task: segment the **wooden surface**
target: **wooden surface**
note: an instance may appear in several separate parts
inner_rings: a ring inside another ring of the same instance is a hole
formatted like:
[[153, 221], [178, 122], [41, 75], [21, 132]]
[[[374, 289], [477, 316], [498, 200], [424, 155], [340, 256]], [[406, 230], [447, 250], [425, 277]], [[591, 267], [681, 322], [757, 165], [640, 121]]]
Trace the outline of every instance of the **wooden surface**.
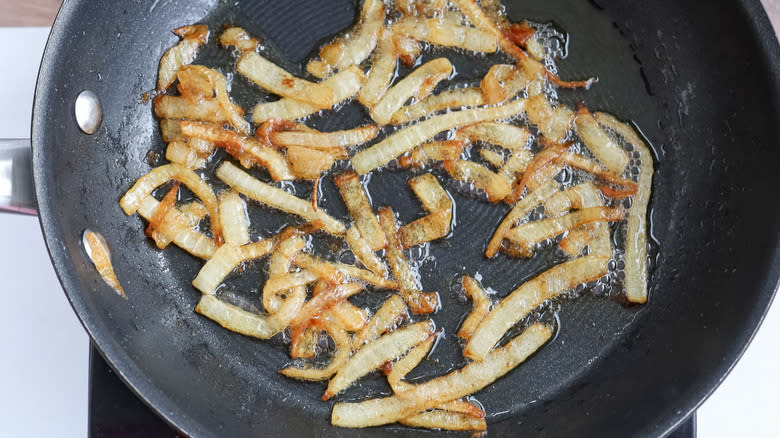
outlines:
[[47, 27], [51, 26], [58, 10], [63, 0], [0, 0], [0, 26], [42, 26]]
[[[0, 26], [51, 26], [62, 0], [0, 0]], [[780, 0], [761, 0], [765, 7], [776, 30], [780, 29]]]

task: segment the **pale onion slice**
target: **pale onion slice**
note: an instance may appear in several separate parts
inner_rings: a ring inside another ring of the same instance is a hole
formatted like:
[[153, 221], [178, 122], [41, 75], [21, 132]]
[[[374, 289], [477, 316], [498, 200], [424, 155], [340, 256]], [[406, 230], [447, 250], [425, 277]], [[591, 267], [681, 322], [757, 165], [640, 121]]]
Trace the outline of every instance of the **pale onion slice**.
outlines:
[[461, 128], [458, 133], [463, 135], [473, 142], [479, 141], [498, 146], [511, 151], [527, 151], [531, 133], [527, 128], [505, 123], [489, 122], [485, 122]]
[[512, 189], [512, 194], [503, 200], [509, 204], [513, 204], [517, 202], [525, 192], [526, 186], [530, 191], [534, 191], [551, 180], [560, 173], [564, 166], [557, 160], [571, 144], [557, 144], [553, 143], [536, 153], [528, 164], [525, 171], [520, 178], [516, 179]]
[[527, 110], [527, 114], [530, 122], [538, 127], [541, 134], [546, 138], [554, 142], [561, 142], [566, 139], [573, 126], [575, 115], [573, 111], [564, 105], [561, 105], [553, 109], [550, 102], [544, 94], [539, 94], [528, 99]]
[[307, 359], [312, 359], [316, 357], [320, 335], [320, 331], [314, 327], [306, 327], [300, 335], [291, 337], [289, 356], [294, 359], [298, 359], [302, 358]]
[[482, 147], [479, 151], [480, 157], [496, 169], [502, 167], [505, 161], [505, 157], [503, 153], [487, 147]]
[[229, 274], [241, 263], [263, 257], [271, 253], [276, 243], [276, 239], [267, 239], [242, 246], [230, 244], [222, 245], [204, 265], [199, 272], [192, 283], [195, 288], [206, 294], [214, 294], [219, 286], [227, 275]]
[[280, 293], [316, 282], [319, 278], [316, 274], [306, 270], [302, 270], [297, 272], [289, 273], [284, 274], [268, 278], [264, 286], [263, 293], [268, 295]]
[[386, 241], [375, 215], [372, 209], [367, 195], [358, 175], [351, 171], [348, 171], [341, 174], [334, 176], [334, 181], [338, 188], [343, 200], [361, 235], [365, 238], [372, 250], [376, 251], [385, 247]]
[[111, 260], [111, 255], [103, 237], [97, 233], [86, 229], [83, 235], [86, 253], [92, 261], [97, 271], [104, 281], [107, 284], [120, 296], [127, 299], [127, 296], [115, 273]]
[[120, 205], [126, 214], [130, 215], [136, 212], [142, 201], [161, 185], [173, 179], [174, 179], [184, 184], [203, 201], [207, 209], [216, 216], [218, 209], [217, 199], [209, 185], [205, 182], [194, 172], [190, 169], [175, 163], [159, 166], [137, 180], [133, 187], [120, 199]]
[[419, 101], [428, 96], [439, 82], [447, 78], [452, 74], [453, 66], [447, 58], [436, 58], [422, 65], [410, 73], [389, 89], [371, 109], [370, 114], [373, 120], [382, 126], [390, 123], [393, 114], [401, 108], [408, 99], [413, 98]]
[[497, 228], [488, 244], [485, 254], [486, 258], [492, 258], [497, 253], [506, 234], [513, 226], [540, 204], [559, 190], [559, 186], [557, 182], [551, 180], [536, 190], [531, 192], [518, 202], [507, 215]]
[[306, 243], [304, 239], [298, 233], [285, 237], [280, 237], [279, 243], [270, 258], [268, 272], [269, 277], [273, 277], [289, 273], [294, 257], [305, 247]]
[[[296, 234], [284, 237], [284, 231], [280, 237], [280, 241], [270, 257], [268, 273], [269, 279], [273, 279], [288, 274], [294, 257], [299, 252], [303, 249], [306, 243], [300, 235]], [[263, 288], [262, 299], [264, 308], [270, 313], [277, 312], [282, 302], [281, 294], [285, 294], [285, 291], [271, 291], [267, 281]]]
[[368, 269], [375, 274], [382, 278], [388, 278], [388, 269], [386, 265], [372, 250], [366, 239], [363, 238], [357, 226], [354, 225], [346, 231], [345, 239], [351, 250], [358, 260]]
[[[585, 247], [589, 246], [591, 254], [612, 256], [612, 241], [608, 224], [603, 222], [595, 222], [570, 231], [560, 243], [561, 248], [570, 256], [579, 255]], [[586, 182], [559, 192], [550, 197], [545, 203], [545, 213], [549, 216], [557, 216], [571, 209], [579, 209], [591, 207], [598, 207], [604, 204], [602, 195], [592, 182]]]
[[456, 159], [458, 160], [445, 161], [444, 166], [447, 171], [454, 179], [465, 182], [474, 186], [475, 188], [483, 190], [487, 196], [489, 202], [498, 202], [502, 200], [510, 194], [512, 190], [510, 183], [504, 178], [481, 164], [466, 160]]
[[414, 347], [401, 358], [393, 362], [390, 370], [386, 376], [389, 384], [393, 391], [397, 394], [404, 392], [410, 389], [413, 385], [403, 380], [406, 375], [419, 365], [420, 362], [428, 356], [437, 340], [436, 334], [432, 334], [425, 340]]
[[155, 115], [160, 118], [178, 118], [209, 121], [214, 122], [228, 122], [236, 129], [244, 134], [248, 134], [249, 124], [243, 119], [244, 110], [231, 102], [227, 90], [227, 83], [225, 77], [219, 72], [201, 65], [187, 65], [180, 68], [177, 73], [178, 83], [177, 88], [182, 96], [169, 96], [161, 95], [154, 99]]
[[241, 246], [241, 250], [244, 256], [244, 261], [253, 260], [266, 256], [273, 250], [274, 246], [278, 241], [278, 238], [272, 237], [273, 238], [264, 239]]
[[340, 302], [344, 302], [350, 297], [364, 290], [364, 286], [356, 283], [349, 283], [332, 286], [322, 292], [315, 295], [303, 305], [290, 322], [290, 327], [293, 332], [298, 329], [307, 326], [311, 320], [320, 318], [323, 313]]
[[260, 43], [256, 38], [252, 37], [243, 29], [239, 27], [229, 27], [222, 32], [218, 39], [219, 44], [225, 47], [233, 46], [237, 49], [242, 52], [256, 51], [259, 47]]
[[[289, 98], [282, 98], [277, 101], [257, 104], [253, 111], [253, 120], [257, 125], [272, 119], [292, 120], [303, 118], [318, 112], [321, 108]], [[361, 68], [353, 66], [338, 73], [319, 83], [333, 90], [334, 96], [334, 103], [337, 105], [355, 96], [361, 88], [366, 79]]]
[[339, 322], [332, 319], [326, 320], [317, 320], [314, 325], [327, 332], [333, 340], [336, 346], [336, 350], [333, 354], [331, 361], [325, 368], [316, 368], [310, 365], [303, 368], [299, 368], [290, 366], [279, 371], [285, 376], [301, 380], [314, 381], [327, 380], [337, 372], [347, 361], [351, 353], [351, 345], [349, 335]]
[[415, 386], [411, 389], [399, 395], [353, 403], [336, 403], [332, 409], [331, 424], [341, 427], [371, 427], [396, 422], [442, 403], [460, 398], [480, 390], [504, 375], [523, 362], [549, 340], [552, 336], [552, 330], [537, 322], [509, 342], [506, 346], [495, 349], [482, 362], [471, 362], [462, 368], [446, 375]]
[[329, 310], [333, 317], [337, 318], [347, 331], [352, 332], [356, 332], [363, 329], [366, 325], [368, 321], [368, 317], [365, 310], [358, 307], [347, 301], [343, 301], [333, 306]]
[[321, 60], [311, 60], [307, 66], [307, 71], [313, 75], [323, 79], [333, 72], [342, 70], [351, 66], [361, 64], [374, 50], [377, 44], [377, 40], [385, 20], [385, 4], [383, 0], [364, 0], [358, 23], [348, 34], [325, 46], [319, 52]]
[[[199, 102], [194, 103], [185, 97], [181, 96], [159, 95], [153, 99], [153, 105], [155, 116], [161, 119], [184, 119], [219, 123], [229, 121], [219, 102], [215, 99], [205, 99]], [[239, 112], [244, 112], [238, 106], [234, 109]]]
[[422, 44], [417, 40], [398, 33], [393, 33], [392, 37], [399, 60], [409, 67], [416, 65], [423, 48]]
[[312, 82], [294, 76], [282, 68], [255, 52], [247, 52], [240, 57], [236, 65], [237, 71], [262, 88], [274, 94], [314, 106], [320, 109], [331, 109], [336, 103], [334, 91], [326, 85]]
[[[508, 38], [517, 45], [530, 51], [528, 48], [530, 40], [536, 36], [536, 30], [525, 20], [518, 23], [510, 23], [506, 17], [501, 15], [500, 11], [492, 6], [497, 4], [497, 0], [488, 0], [488, 4], [492, 1], [493, 5], [487, 5], [482, 2], [480, 4], [481, 8], [492, 9], [486, 12], [490, 17], [493, 22], [495, 22]], [[536, 60], [543, 60], [544, 56], [538, 57], [532, 54]], [[538, 50], [535, 54], [539, 54]]]
[[194, 170], [203, 168], [206, 164], [206, 159], [202, 157], [190, 147], [188, 143], [181, 141], [171, 141], [166, 148], [166, 159], [173, 163], [177, 163]]
[[[602, 223], [592, 223], [569, 231], [559, 242], [559, 246], [567, 256], [574, 257], [582, 255], [583, 250], [591, 244], [591, 246], [596, 238], [596, 234], [593, 225], [606, 225]], [[599, 251], [593, 251], [592, 253], [596, 254], [607, 255], [601, 250]], [[606, 237], [610, 237], [608, 233]]]
[[441, 110], [454, 109], [460, 110], [469, 107], [480, 106], [486, 103], [483, 98], [481, 90], [476, 87], [471, 87], [467, 88], [461, 88], [444, 91], [438, 94], [429, 96], [418, 102], [404, 106], [395, 112], [390, 120], [393, 125], [398, 125], [407, 123], [425, 117]]
[[226, 149], [228, 153], [239, 159], [244, 167], [250, 167], [257, 162], [267, 168], [272, 178], [276, 181], [295, 179], [288, 166], [282, 153], [265, 144], [257, 138], [243, 135], [216, 125], [182, 120], [179, 124], [180, 131], [184, 136], [206, 140]]
[[423, 144], [415, 148], [408, 154], [400, 157], [398, 161], [399, 165], [403, 167], [422, 168], [437, 162], [454, 160], [459, 158], [468, 144], [460, 138], [456, 138], [452, 140], [432, 141]]
[[209, 69], [209, 75], [212, 79], [214, 87], [216, 100], [219, 102], [230, 124], [239, 132], [245, 135], [249, 135], [250, 125], [243, 117], [244, 111], [232, 103], [228, 94], [226, 79], [222, 74], [213, 69]]
[[533, 173], [533, 175], [527, 180], [527, 188], [533, 191], [552, 180], [557, 175], [560, 173], [564, 166], [560, 163], [558, 161], [551, 163], [540, 170]]
[[233, 164], [225, 161], [217, 169], [216, 174], [218, 178], [238, 191], [248, 197], [269, 206], [303, 218], [310, 222], [321, 220], [327, 232], [336, 235], [343, 235], [346, 230], [344, 224], [329, 215], [322, 209], [314, 210], [311, 203], [288, 193], [283, 190], [263, 182], [251, 176]]
[[502, 64], [496, 64], [490, 67], [488, 72], [483, 78], [480, 84], [483, 97], [486, 103], [491, 104], [499, 103], [513, 98], [528, 88], [531, 81], [527, 75], [516, 65]]
[[398, 230], [393, 210], [388, 206], [379, 209], [380, 225], [387, 239], [386, 256], [399, 286], [399, 292], [413, 313], [426, 314], [436, 311], [439, 306], [439, 298], [435, 292], [427, 293], [421, 292], [418, 279], [406, 260], [398, 234]]
[[449, 410], [434, 409], [429, 411], [422, 412], [412, 416], [399, 420], [399, 423], [406, 426], [430, 429], [437, 429], [455, 431], [483, 431], [487, 429], [486, 420], [483, 418], [476, 418], [460, 412], [453, 412]]
[[197, 138], [191, 138], [187, 140], [187, 142], [190, 148], [197, 153], [202, 157], [207, 158], [213, 154], [216, 149], [216, 145], [212, 142], [203, 139]]
[[536, 90], [529, 90], [528, 96], [539, 94], [545, 80], [549, 79], [557, 85], [566, 88], [583, 88], [587, 89], [597, 80], [593, 78], [583, 81], [577, 81], [571, 82], [563, 81], [551, 72], [547, 71], [542, 63], [532, 58], [521, 48], [514, 43], [482, 9], [476, 0], [454, 0], [453, 2], [457, 7], [475, 27], [491, 32], [498, 38], [499, 47], [504, 52], [515, 59], [527, 77], [532, 80], [531, 86], [535, 83], [539, 85]]
[[[519, 183], [514, 189], [516, 194], [522, 194], [529, 181], [536, 178], [538, 174], [544, 172], [549, 168], [554, 168], [553, 164], [557, 162], [555, 161], [572, 146], [568, 143], [561, 144], [555, 143], [550, 143], [545, 145], [543, 149], [538, 152], [534, 155], [532, 160], [522, 177]], [[550, 178], [555, 175], [547, 174]]]
[[572, 167], [580, 169], [592, 174], [608, 182], [625, 187], [630, 190], [637, 190], [637, 184], [629, 178], [625, 178], [609, 170], [592, 160], [580, 154], [569, 151], [561, 155], [558, 159], [559, 162], [564, 163]]
[[353, 338], [353, 349], [358, 350], [365, 344], [372, 341], [387, 332], [398, 326], [400, 322], [407, 318], [407, 307], [402, 298], [398, 295], [393, 294], [389, 297], [369, 320], [366, 326], [359, 332], [357, 332]]
[[450, 234], [453, 211], [453, 202], [447, 192], [443, 189], [434, 175], [427, 173], [410, 179], [408, 183], [429, 215], [418, 219], [400, 228], [398, 235], [404, 247], [407, 248], [445, 237]]
[[161, 57], [158, 72], [157, 91], [162, 92], [172, 85], [175, 80], [178, 70], [183, 66], [193, 62], [197, 54], [198, 48], [207, 41], [209, 32], [207, 25], [193, 25], [177, 28], [172, 32], [183, 39], [178, 44], [170, 49]]
[[519, 60], [528, 57], [523, 51], [507, 38], [503, 34], [496, 24], [491, 19], [481, 8], [479, 4], [474, 0], [454, 0], [453, 2], [472, 24], [476, 27], [492, 33], [498, 38], [499, 46], [503, 51]]
[[545, 46], [538, 38], [532, 37], [526, 43], [526, 49], [528, 53], [537, 60], [541, 61], [545, 58], [546, 54]]
[[176, 119], [161, 119], [159, 125], [160, 123], [160, 128], [161, 136], [164, 142], [169, 142], [177, 140], [186, 141], [188, 138], [181, 133], [180, 124], [180, 120]]
[[588, 181], [562, 191], [557, 192], [544, 202], [545, 212], [548, 216], [557, 216], [571, 209], [580, 209], [590, 207], [595, 207], [603, 205], [603, 199], [600, 193], [592, 182]]
[[359, 379], [369, 373], [380, 368], [384, 364], [397, 358], [416, 345], [426, 340], [436, 330], [432, 319], [407, 326], [384, 335], [376, 340], [369, 343], [356, 352], [344, 366], [331, 380], [322, 399], [327, 400], [346, 389]]
[[203, 218], [204, 218], [208, 215], [208, 211], [203, 205], [203, 204], [197, 201], [190, 201], [190, 202], [183, 204], [178, 207], [179, 211], [186, 217], [189, 224], [193, 227], [197, 226]]
[[446, 0], [395, 0], [393, 3], [393, 7], [396, 11], [401, 13], [405, 17], [413, 16], [432, 17], [440, 15], [444, 13], [445, 9], [448, 5]]
[[236, 130], [245, 135], [249, 134], [249, 123], [243, 118], [244, 114], [244, 110], [231, 102], [227, 90], [227, 84], [225, 76], [213, 69], [200, 65], [189, 65], [181, 68], [178, 73], [179, 81], [179, 89], [182, 95], [197, 103], [205, 97], [211, 99], [213, 95], [215, 99], [219, 104], [226, 121], [230, 123]]
[[347, 264], [327, 261], [308, 253], [302, 252], [295, 256], [293, 263], [303, 269], [308, 270], [319, 275], [320, 278], [328, 279], [331, 278], [336, 282], [343, 282], [345, 277], [349, 277], [353, 279], [368, 283], [378, 288], [385, 289], [394, 289], [399, 286], [395, 281], [381, 277], [371, 271]]
[[196, 312], [214, 321], [227, 329], [244, 335], [262, 339], [268, 339], [286, 328], [290, 319], [300, 307], [305, 299], [305, 289], [301, 288], [286, 299], [282, 310], [273, 315], [261, 315], [250, 312], [223, 301], [213, 295], [203, 294], [195, 310]]
[[[208, 259], [213, 255], [217, 248], [214, 240], [205, 235], [193, 229], [193, 226], [187, 216], [183, 214], [176, 208], [170, 208], [163, 219], [158, 225], [154, 231], [161, 234], [167, 240], [172, 242], [187, 252], [197, 257], [204, 259]], [[140, 205], [137, 210], [140, 216], [149, 221], [153, 218], [154, 214], [160, 203], [153, 196], [149, 195], [142, 200]]]
[[[490, 19], [493, 22], [498, 26], [503, 27], [511, 24], [503, 0], [480, 0], [479, 5]], [[524, 19], [521, 23], [526, 21]]]
[[212, 233], [217, 241], [221, 242], [222, 228], [218, 212], [218, 205], [216, 196], [209, 185], [190, 169], [177, 163], [173, 163], [159, 166], [137, 180], [133, 187], [120, 199], [120, 205], [126, 214], [130, 215], [136, 212], [142, 201], [161, 185], [171, 180], [179, 181], [190, 189], [203, 203], [209, 212]]
[[396, 73], [398, 61], [398, 55], [395, 44], [392, 28], [382, 28], [381, 35], [377, 49], [374, 53], [369, 73], [364, 85], [358, 94], [358, 101], [367, 108], [373, 108], [386, 92], [390, 85]]
[[489, 353], [508, 330], [529, 313], [546, 301], [580, 284], [596, 280], [606, 274], [609, 257], [590, 255], [559, 264], [542, 273], [536, 277], [524, 283], [497, 304], [478, 326], [463, 351], [465, 357], [478, 361], [485, 360]]
[[231, 191], [226, 191], [221, 193], [219, 198], [220, 206], [219, 210], [220, 218], [223, 228], [224, 243], [241, 246], [250, 242], [249, 229], [249, 220], [247, 212], [246, 204], [238, 193]]
[[505, 237], [512, 245], [512, 255], [523, 257], [532, 257], [536, 245], [545, 240], [552, 238], [565, 232], [595, 222], [614, 222], [622, 220], [624, 216], [624, 211], [618, 208], [600, 207], [592, 207], [579, 210], [575, 212], [559, 216], [526, 223], [518, 226], [508, 231]]
[[629, 213], [626, 237], [625, 271], [626, 275], [625, 286], [628, 301], [636, 303], [646, 303], [648, 294], [647, 287], [647, 209], [651, 193], [653, 173], [653, 157], [647, 145], [629, 125], [620, 122], [615, 117], [605, 113], [597, 113], [595, 118], [598, 122], [611, 129], [624, 138], [640, 155], [638, 190], [632, 201], [632, 205]]
[[214, 98], [214, 87], [211, 78], [205, 72], [208, 68], [201, 66], [183, 66], [177, 73], [177, 77], [178, 83], [176, 87], [182, 97], [196, 104], [205, 100]]
[[243, 254], [240, 248], [237, 246], [226, 244], [220, 247], [201, 269], [198, 274], [192, 282], [193, 286], [204, 294], [214, 295], [217, 288], [228, 274], [232, 272], [243, 260]]
[[[153, 239], [159, 249], [165, 249], [170, 242], [166, 235], [157, 231], [157, 228], [164, 227], [163, 223], [170, 209], [174, 208], [178, 197], [180, 187], [180, 183], [175, 183], [168, 192], [162, 199], [149, 220], [145, 231], [146, 235]], [[169, 224], [172, 226], [175, 224]]]
[[402, 227], [399, 231], [399, 236], [404, 248], [410, 248], [424, 243], [443, 238], [449, 235], [451, 231], [452, 214], [452, 210], [442, 210], [418, 219]]
[[418, 40], [441, 46], [458, 48], [474, 52], [493, 53], [498, 50], [497, 38], [490, 33], [479, 29], [461, 24], [458, 19], [453, 19], [452, 14], [443, 14], [439, 17], [426, 19], [414, 17], [408, 17], [404, 18], [394, 25], [394, 30]]
[[498, 174], [508, 182], [515, 182], [519, 176], [525, 172], [533, 159], [533, 155], [530, 150], [526, 148], [513, 151], [510, 156], [499, 170]]
[[406, 152], [431, 139], [440, 132], [463, 126], [485, 121], [509, 118], [524, 112], [525, 100], [519, 99], [500, 106], [466, 110], [435, 116], [429, 119], [395, 132], [378, 143], [358, 153], [352, 157], [351, 162], [357, 173], [364, 174], [384, 165]]
[[378, 133], [378, 127], [375, 125], [367, 125], [346, 130], [329, 132], [309, 131], [274, 131], [269, 134], [269, 138], [273, 144], [285, 147], [294, 146], [301, 146], [313, 149], [324, 150], [347, 148], [365, 143], [375, 138]]
[[476, 280], [468, 276], [462, 277], [462, 284], [467, 296], [472, 300], [472, 309], [462, 324], [457, 334], [463, 340], [468, 341], [479, 324], [490, 311], [490, 300], [486, 292]]
[[426, 211], [432, 213], [444, 210], [451, 210], [453, 207], [452, 199], [440, 184], [437, 178], [433, 174], [427, 173], [410, 179], [408, 183], [412, 190], [418, 198]]
[[[399, 394], [412, 388], [414, 385], [404, 381], [403, 378], [417, 366], [424, 358], [428, 356], [432, 348], [437, 341], [437, 335], [434, 333], [423, 342], [414, 347], [403, 357], [392, 363], [391, 368], [387, 376], [388, 382], [395, 393]], [[484, 410], [477, 406], [464, 400], [454, 400], [437, 405], [436, 408], [442, 410], [455, 413], [460, 413], [473, 418], [484, 418], [485, 414]]]
[[[292, 172], [297, 179], [308, 180], [317, 180], [321, 177], [323, 173], [332, 167], [336, 159], [331, 152], [340, 153], [339, 148], [333, 148], [328, 151], [299, 146], [288, 146], [286, 150], [286, 157]], [[316, 194], [316, 187], [313, 191], [313, 198]]]
[[630, 160], [628, 152], [619, 145], [600, 127], [598, 123], [584, 105], [579, 108], [575, 122], [577, 133], [598, 161], [608, 169], [618, 174], [622, 174], [628, 165]]

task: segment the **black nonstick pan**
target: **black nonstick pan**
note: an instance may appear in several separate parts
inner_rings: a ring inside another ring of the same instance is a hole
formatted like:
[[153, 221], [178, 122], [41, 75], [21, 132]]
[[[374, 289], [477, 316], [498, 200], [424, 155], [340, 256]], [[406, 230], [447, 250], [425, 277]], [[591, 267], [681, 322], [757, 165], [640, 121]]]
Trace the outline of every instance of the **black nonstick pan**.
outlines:
[[[499, 436], [663, 436], [689, 415], [725, 376], [752, 337], [771, 302], [780, 276], [780, 221], [777, 179], [780, 88], [780, 47], [758, 1], [676, 1], [549, 0], [543, 1], [506, 1], [510, 18], [549, 22], [568, 33], [568, 56], [560, 64], [560, 76], [572, 80], [597, 75], [600, 80], [590, 91], [560, 91], [563, 102], [586, 101], [590, 109], [605, 110], [638, 123], [658, 154], [651, 217], [654, 241], [649, 304], [634, 308], [592, 290], [558, 304], [559, 331], [554, 341], [516, 370], [476, 395], [488, 411], [489, 433]], [[43, 58], [34, 103], [32, 163], [39, 216], [52, 260], [72, 305], [103, 355], [134, 391], [170, 423], [189, 436], [360, 436], [415, 435], [420, 431], [392, 426], [365, 430], [338, 429], [329, 425], [330, 403], [321, 402], [322, 385], [290, 381], [276, 372], [288, 361], [280, 342], [260, 342], [225, 331], [192, 312], [199, 295], [189, 284], [202, 263], [173, 248], [160, 252], [144, 237], [142, 219], [124, 216], [116, 201], [150, 166], [149, 150], [162, 154], [163, 147], [150, 106], [140, 97], [154, 87], [159, 56], [177, 40], [169, 30], [188, 23], [207, 22], [216, 33], [224, 22], [236, 23], [263, 37], [270, 57], [287, 68], [302, 73], [299, 63], [327, 37], [352, 24], [356, 5], [349, 0], [129, 2], [67, 0], [58, 15]], [[543, 259], [524, 262], [502, 257], [486, 264], [481, 255], [486, 241], [508, 208], [484, 204], [448, 185], [456, 201], [458, 226], [447, 242], [431, 246], [432, 262], [423, 268], [425, 289], [438, 291], [450, 313], [436, 316], [438, 326], [453, 334], [469, 304], [458, 300], [450, 285], [462, 274], [479, 272], [487, 284], [504, 294], [542, 269]], [[80, 239], [86, 227], [103, 233], [112, 249], [114, 265], [130, 299], [120, 299], [105, 285], [86, 257]], [[369, 186], [375, 206], [392, 205], [405, 222], [419, 213], [401, 172], [387, 171], [374, 176]], [[93, 91], [102, 105], [104, 118], [96, 134], [80, 131], [73, 114], [75, 99], [84, 89]], [[366, 118], [357, 106], [346, 106], [338, 117], [321, 116], [312, 122], [320, 129], [338, 129]], [[460, 81], [478, 78], [487, 67], [464, 56], [455, 59]], [[234, 83], [237, 103], [249, 108], [260, 94], [238, 76]], [[333, 194], [332, 182], [326, 179], [324, 208], [336, 217], [347, 218], [346, 209]], [[257, 233], [269, 232], [286, 220], [257, 210]], [[198, 62], [230, 64], [230, 52], [205, 49]], [[440, 346], [442, 352], [458, 349], [453, 335]], [[378, 392], [385, 390], [377, 377], [364, 385]], [[442, 363], [458, 366], [460, 358], [443, 353]]]

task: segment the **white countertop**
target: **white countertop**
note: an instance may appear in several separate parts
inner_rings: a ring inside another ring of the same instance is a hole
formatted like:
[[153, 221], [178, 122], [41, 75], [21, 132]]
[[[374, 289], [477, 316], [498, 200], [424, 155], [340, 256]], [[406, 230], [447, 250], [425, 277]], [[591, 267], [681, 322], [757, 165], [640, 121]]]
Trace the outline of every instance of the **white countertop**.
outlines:
[[[37, 218], [0, 214], [0, 285], [4, 310], [0, 319], [0, 428], [2, 435], [12, 437], [45, 436], [84, 437], [87, 433], [88, 355], [89, 340], [71, 308], [51, 266], [42, 238]], [[780, 417], [775, 400], [780, 391], [780, 355], [776, 341], [780, 336], [780, 305], [774, 304], [761, 329], [742, 359], [716, 392], [698, 411], [698, 436], [704, 438], [744, 436], [764, 437], [780, 433]], [[48, 32], [48, 28], [0, 28], [0, 59], [4, 60], [0, 70], [0, 138], [25, 138], [29, 136], [32, 99], [38, 67]]]

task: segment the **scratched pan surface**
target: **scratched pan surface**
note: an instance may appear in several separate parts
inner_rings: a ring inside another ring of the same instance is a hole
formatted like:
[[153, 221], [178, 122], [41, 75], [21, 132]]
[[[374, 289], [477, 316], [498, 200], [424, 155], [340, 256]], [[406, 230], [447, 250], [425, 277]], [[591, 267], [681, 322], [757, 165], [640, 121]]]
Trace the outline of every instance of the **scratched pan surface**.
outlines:
[[[588, 290], [576, 299], [557, 303], [559, 332], [555, 340], [523, 365], [476, 396], [487, 408], [490, 433], [541, 436], [661, 436], [682, 420], [713, 390], [745, 348], [771, 301], [780, 271], [776, 166], [778, 155], [779, 47], [758, 1], [612, 1], [508, 1], [509, 18], [550, 22], [570, 33], [569, 56], [560, 63], [560, 76], [571, 80], [598, 74], [600, 81], [590, 92], [560, 92], [563, 102], [586, 101], [590, 107], [636, 121], [654, 145], [658, 159], [652, 206], [652, 230], [660, 248], [651, 276], [650, 304], [630, 308]], [[139, 103], [140, 95], [154, 87], [158, 58], [176, 40], [169, 29], [195, 22], [209, 23], [215, 32], [227, 20], [264, 37], [270, 57], [293, 71], [326, 37], [352, 24], [355, 6], [350, 0], [273, 2], [71, 1], [64, 2], [44, 56], [34, 106], [33, 136], [35, 181], [43, 229], [55, 267], [74, 308], [103, 354], [134, 391], [183, 433], [193, 436], [332, 435], [407, 436], [419, 432], [394, 426], [361, 431], [332, 428], [328, 420], [332, 404], [318, 401], [325, 386], [288, 380], [276, 372], [288, 362], [281, 339], [262, 342], [228, 332], [192, 312], [199, 295], [189, 284], [202, 263], [174, 248], [158, 252], [144, 236], [142, 220], [122, 214], [116, 200], [150, 167], [147, 151], [163, 152], [150, 104]], [[457, 225], [452, 237], [432, 246], [422, 266], [424, 288], [441, 293], [445, 310], [433, 318], [449, 335], [437, 350], [438, 363], [430, 361], [416, 374], [424, 378], [463, 364], [453, 335], [468, 307], [450, 287], [457, 275], [481, 273], [484, 283], [504, 294], [541, 270], [555, 255], [551, 250], [527, 262], [500, 258], [485, 264], [481, 256], [486, 241], [508, 207], [483, 204], [445, 182], [457, 203]], [[405, 222], [423, 214], [404, 182], [410, 175], [387, 170], [372, 177], [369, 187], [375, 207], [391, 204]], [[112, 247], [115, 268], [130, 298], [122, 301], [96, 275], [79, 243], [85, 227], [102, 232]], [[102, 128], [94, 137], [80, 133], [71, 114], [74, 97], [85, 88], [97, 92], [106, 113]], [[261, 266], [253, 266], [243, 279], [232, 278], [227, 292], [235, 299], [251, 300], [262, 278]], [[357, 106], [347, 105], [337, 117], [323, 116], [312, 120], [319, 128], [335, 130], [367, 119]], [[268, 234], [290, 219], [252, 205], [253, 232]], [[479, 78], [488, 65], [457, 55], [458, 84]], [[238, 77], [233, 88], [239, 103], [249, 108], [263, 94]], [[389, 394], [377, 376], [339, 399]], [[327, 180], [323, 206], [335, 216], [346, 220], [346, 211]], [[230, 53], [205, 48], [198, 63], [229, 65]], [[307, 197], [310, 188], [300, 185], [297, 194]]]

